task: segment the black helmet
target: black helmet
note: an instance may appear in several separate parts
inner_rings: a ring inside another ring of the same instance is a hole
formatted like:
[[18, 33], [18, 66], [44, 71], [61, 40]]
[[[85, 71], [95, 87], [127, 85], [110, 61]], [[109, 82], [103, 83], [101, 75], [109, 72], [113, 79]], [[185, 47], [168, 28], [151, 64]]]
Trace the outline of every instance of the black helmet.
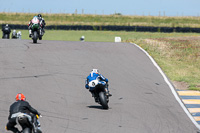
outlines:
[[36, 15], [40, 18], [42, 18], [42, 15], [40, 14]]

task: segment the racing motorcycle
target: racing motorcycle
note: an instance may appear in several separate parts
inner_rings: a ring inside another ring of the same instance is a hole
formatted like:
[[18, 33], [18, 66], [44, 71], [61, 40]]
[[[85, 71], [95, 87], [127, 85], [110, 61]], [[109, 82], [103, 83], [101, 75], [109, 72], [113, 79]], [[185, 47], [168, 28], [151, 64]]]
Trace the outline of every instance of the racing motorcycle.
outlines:
[[42, 41], [42, 37], [44, 33], [43, 33], [41, 28], [39, 19], [36, 17], [35, 17], [31, 20], [32, 21], [31, 30], [32, 37], [31, 35], [33, 42], [33, 43], [37, 43], [38, 37], [40, 41], [41, 39]]
[[30, 116], [26, 114], [22, 113], [18, 115], [16, 119], [16, 123], [20, 125], [22, 129], [22, 131], [20, 132], [25, 133], [42, 133], [42, 132], [39, 125], [37, 123], [37, 119], [39, 119], [39, 117], [37, 114], [34, 118], [33, 116], [33, 121], [31, 117], [32, 116]]
[[10, 37], [10, 32], [11, 32], [9, 28], [7, 27], [6, 26], [3, 30], [3, 34], [2, 39], [9, 39]]
[[102, 105], [103, 109], [108, 109], [109, 107], [108, 108], [109, 97], [110, 96], [106, 95], [106, 92], [107, 90], [105, 85], [99, 84], [99, 80], [97, 79], [95, 80], [93, 80], [93, 81], [89, 83], [89, 87], [93, 87], [94, 88], [95, 102], [100, 103], [98, 104]]
[[17, 39], [17, 34], [16, 30], [13, 30], [12, 37], [12, 39]]

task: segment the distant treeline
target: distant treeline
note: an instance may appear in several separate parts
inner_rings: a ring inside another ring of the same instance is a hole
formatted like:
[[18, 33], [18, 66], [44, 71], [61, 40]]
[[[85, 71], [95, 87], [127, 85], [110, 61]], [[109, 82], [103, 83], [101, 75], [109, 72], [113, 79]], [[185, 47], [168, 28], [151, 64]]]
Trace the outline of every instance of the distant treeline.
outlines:
[[[143, 26], [110, 26], [112, 25], [104, 26], [100, 26], [82, 25], [48, 25], [50, 26], [46, 26], [45, 29], [52, 30], [89, 30], [106, 31], [127, 31], [144, 32], [177, 32], [181, 32], [185, 33], [187, 32], [196, 33], [200, 33], [200, 28], [181, 27], [161, 27]], [[15, 29], [21, 29], [28, 30], [28, 26], [26, 25], [19, 25], [11, 24], [9, 25], [12, 30]], [[0, 27], [2, 27], [6, 24], [2, 24], [2, 26]]]

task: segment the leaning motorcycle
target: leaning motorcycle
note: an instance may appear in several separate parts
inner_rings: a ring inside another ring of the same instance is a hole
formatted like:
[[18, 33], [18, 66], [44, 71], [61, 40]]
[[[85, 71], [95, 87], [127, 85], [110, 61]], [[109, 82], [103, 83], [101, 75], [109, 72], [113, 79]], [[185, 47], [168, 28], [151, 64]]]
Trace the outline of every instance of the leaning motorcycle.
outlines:
[[40, 41], [41, 40], [43, 35], [40, 24], [39, 19], [36, 17], [35, 16], [32, 20], [31, 31], [33, 43], [37, 43], [38, 37]]
[[21, 113], [21, 114], [17, 116], [16, 120], [17, 124], [19, 124], [21, 126], [22, 130], [21, 132], [24, 133], [42, 133], [41, 129], [40, 128], [37, 124], [37, 122], [36, 122], [39, 117], [37, 114], [34, 118], [33, 116], [33, 121], [31, 117], [32, 116], [26, 115], [28, 114]]
[[100, 80], [93, 80], [93, 81], [89, 83], [89, 87], [93, 87], [94, 88], [95, 102], [100, 103], [98, 104], [102, 105], [103, 109], [107, 109], [109, 108], [108, 105], [109, 100], [109, 96], [107, 95], [106, 94], [107, 89], [106, 89], [105, 85], [100, 84], [99, 81]]

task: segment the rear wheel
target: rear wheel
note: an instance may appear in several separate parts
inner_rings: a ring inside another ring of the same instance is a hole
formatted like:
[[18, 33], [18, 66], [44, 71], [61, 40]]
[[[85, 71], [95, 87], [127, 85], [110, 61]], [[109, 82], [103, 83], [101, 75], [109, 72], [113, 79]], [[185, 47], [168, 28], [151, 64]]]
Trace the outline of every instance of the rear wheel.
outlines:
[[23, 131], [23, 133], [31, 133], [31, 129], [29, 128], [25, 128]]
[[33, 43], [37, 43], [38, 36], [37, 31], [34, 31], [33, 36]]
[[108, 109], [109, 108], [108, 105], [107, 99], [104, 92], [100, 92], [99, 94], [100, 104], [102, 105], [103, 109]]
[[3, 39], [9, 39], [9, 34], [4, 34]]

